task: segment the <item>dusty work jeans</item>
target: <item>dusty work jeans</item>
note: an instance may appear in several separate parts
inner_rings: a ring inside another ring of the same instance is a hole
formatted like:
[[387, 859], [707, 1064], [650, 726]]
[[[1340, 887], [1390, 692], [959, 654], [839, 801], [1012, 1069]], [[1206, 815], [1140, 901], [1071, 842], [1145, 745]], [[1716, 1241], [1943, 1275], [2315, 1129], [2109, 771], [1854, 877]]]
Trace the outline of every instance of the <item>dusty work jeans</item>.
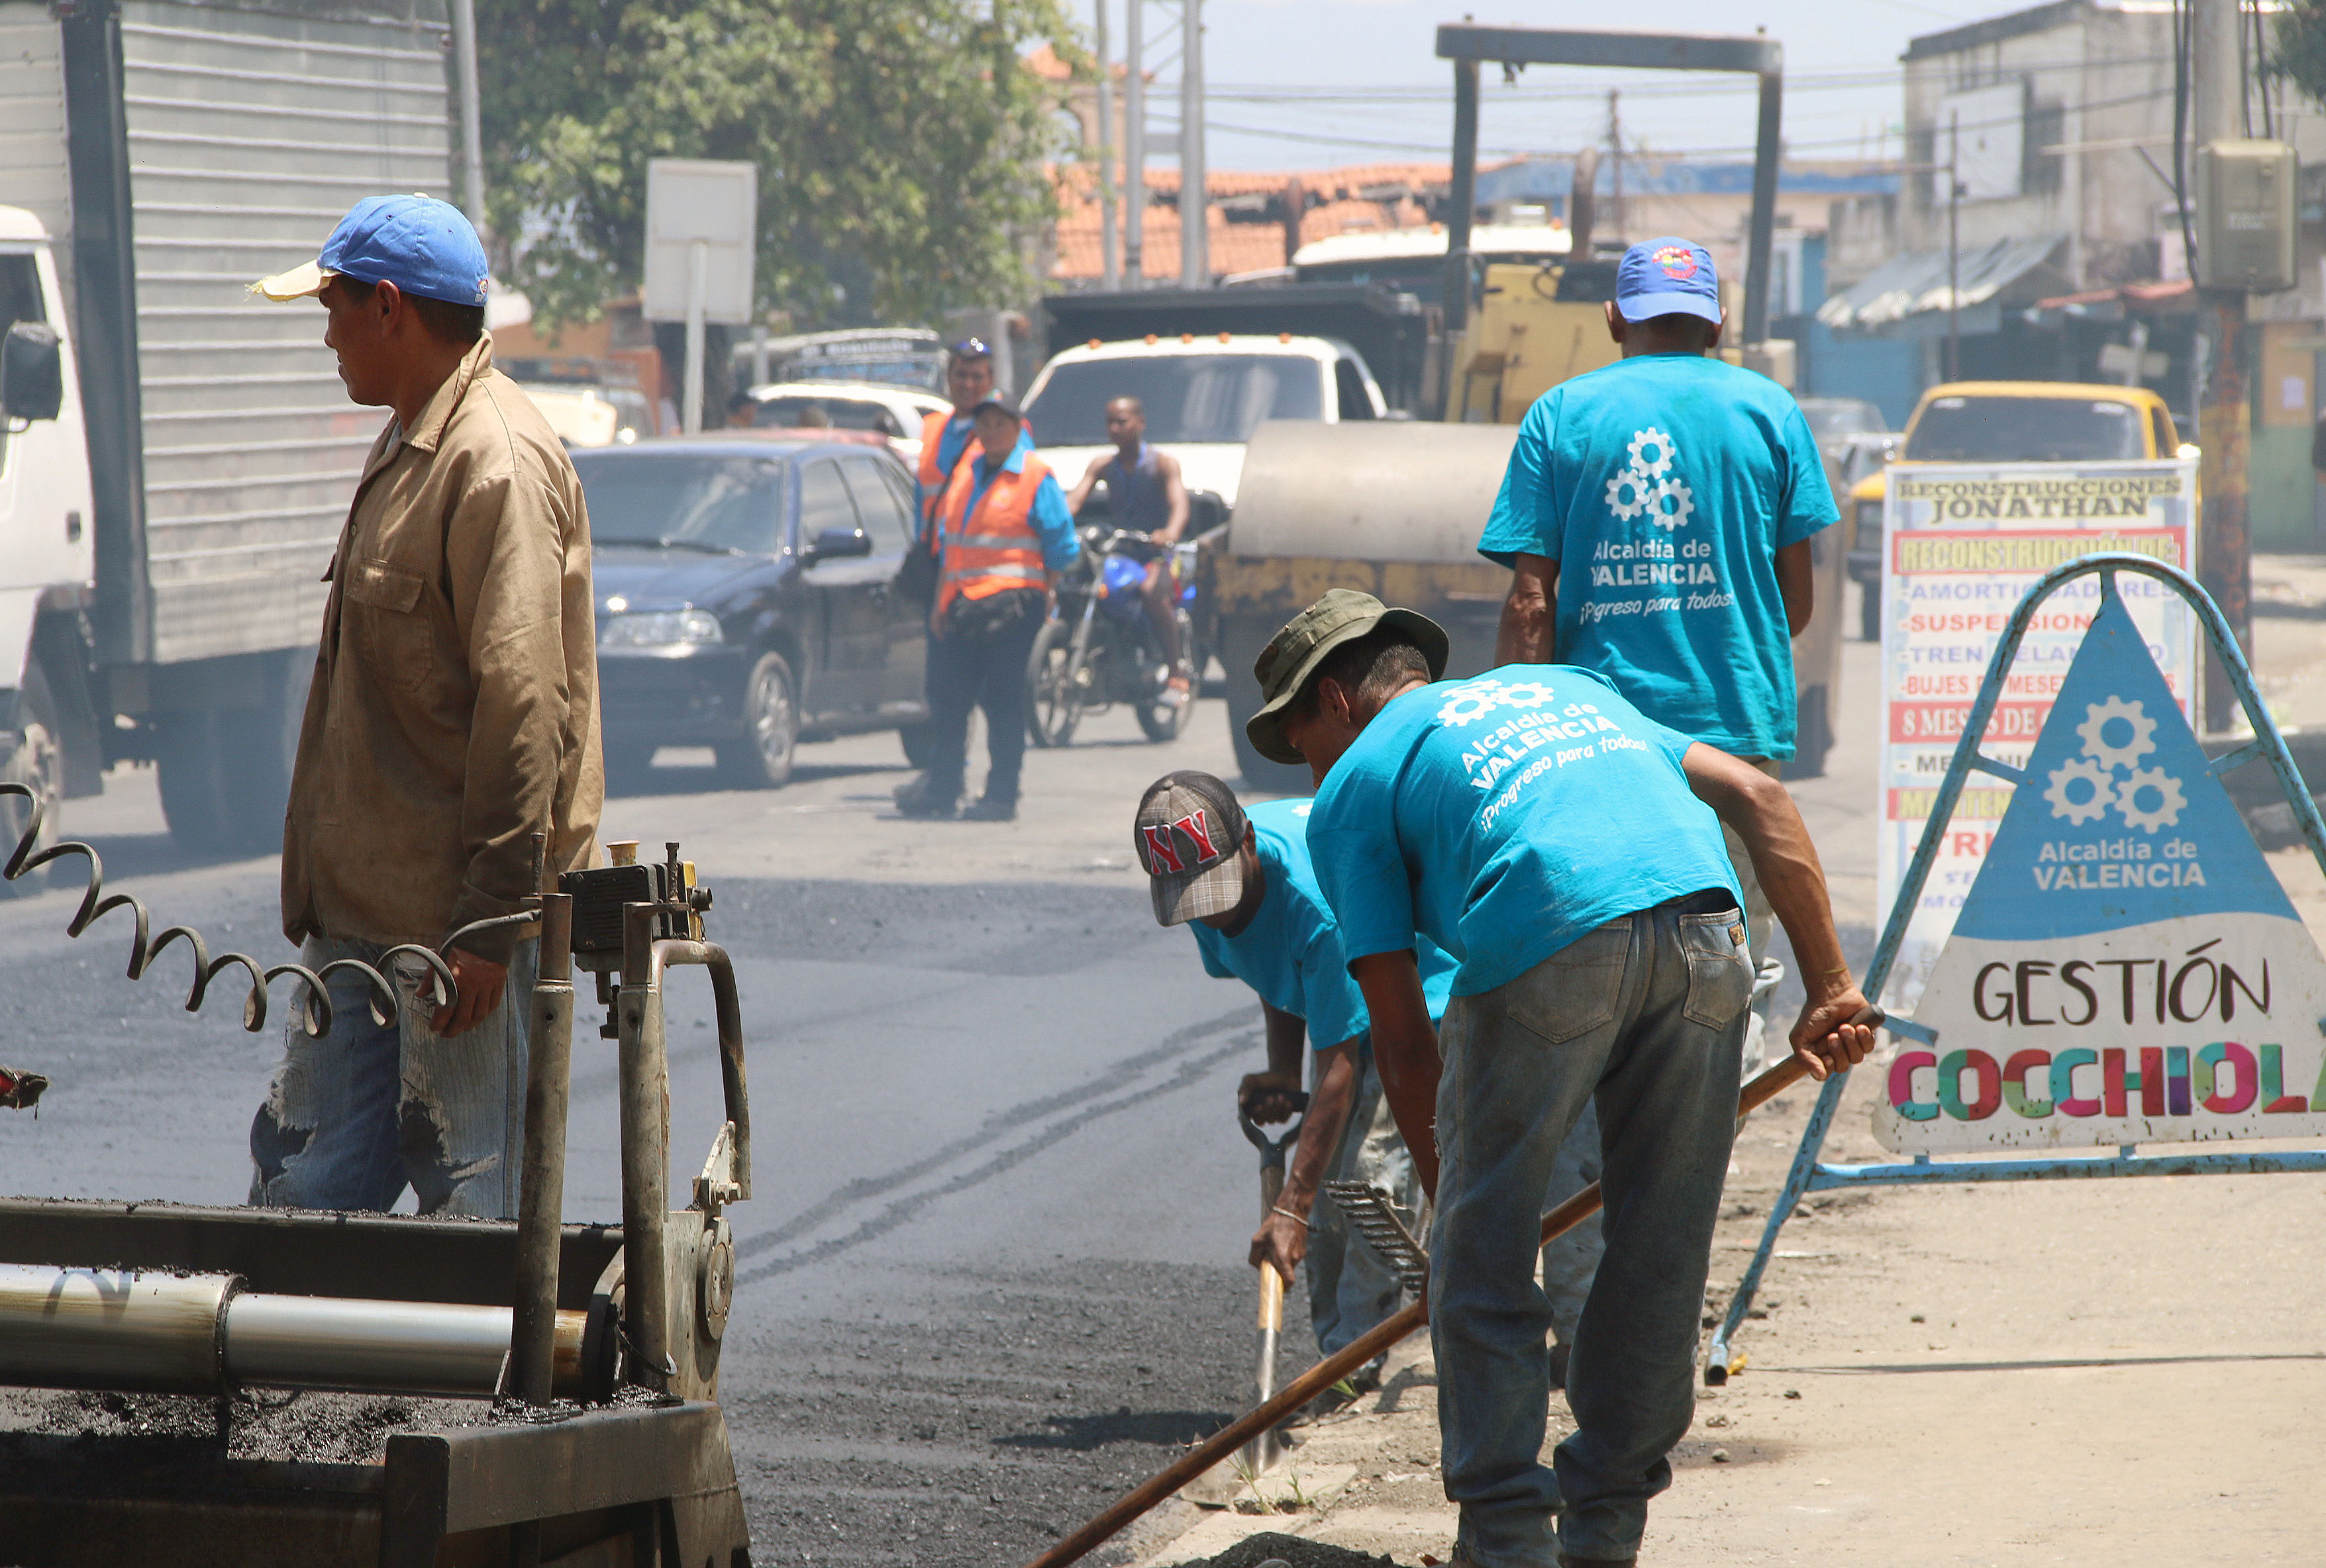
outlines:
[[[429, 1028], [430, 1008], [416, 999], [424, 968], [389, 975], [401, 994], [398, 1016], [384, 1026], [373, 1022], [364, 977], [344, 970], [330, 978], [332, 1025], [321, 1039], [310, 1038], [295, 1021], [286, 1028], [286, 1056], [252, 1126], [252, 1206], [388, 1211], [410, 1185], [421, 1213], [496, 1219], [516, 1218], [527, 1057], [526, 1031], [539, 943], [528, 938], [516, 947], [500, 1007], [467, 1033], [441, 1038]], [[378, 966], [384, 947], [367, 942], [309, 937], [300, 960], [312, 970], [345, 957]]]
[[[1432, 1239], [1431, 1324], [1437, 1364], [1446, 1493], [1461, 1507], [1458, 1549], [1481, 1568], [1552, 1568], [1558, 1554], [1624, 1562], [1638, 1553], [1649, 1498], [1670, 1484], [1669, 1453], [1692, 1419], [1694, 1362], [1711, 1238], [1734, 1131], [1743, 1022], [1752, 979], [1740, 914], [1726, 894], [1698, 894], [1609, 922], [1502, 988], [1453, 1000], [1440, 1034], [1445, 1067], [1437, 1108], [1442, 1167]], [[1540, 1216], [1563, 1142], [1593, 1101], [1603, 1128], [1605, 1250], [1572, 1341], [1566, 1393], [1579, 1425], [1546, 1469], [1539, 1460], [1547, 1415], [1549, 1304], [1533, 1278]]]
[[[1338, 1203], [1320, 1193], [1311, 1208], [1305, 1262], [1312, 1329], [1320, 1350], [1327, 1356], [1345, 1347], [1398, 1311], [1401, 1304], [1402, 1282], [1367, 1242], [1352, 1235]], [[1410, 1224], [1422, 1199], [1412, 1159], [1397, 1130], [1368, 1052], [1364, 1054], [1346, 1129], [1326, 1179], [1363, 1182], [1384, 1192]]]

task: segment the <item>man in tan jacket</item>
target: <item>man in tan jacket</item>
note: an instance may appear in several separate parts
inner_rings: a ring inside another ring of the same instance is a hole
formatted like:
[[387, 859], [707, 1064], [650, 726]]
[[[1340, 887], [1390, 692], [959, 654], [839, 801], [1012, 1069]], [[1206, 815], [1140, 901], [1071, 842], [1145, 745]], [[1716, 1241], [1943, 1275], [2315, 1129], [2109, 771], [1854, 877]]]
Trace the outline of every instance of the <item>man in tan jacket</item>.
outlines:
[[[472, 924], [520, 912], [535, 885], [533, 834], [549, 835], [543, 882], [590, 862], [603, 795], [587, 516], [578, 478], [559, 441], [519, 387], [494, 369], [483, 320], [487, 264], [473, 228], [446, 202], [386, 196], [357, 204], [314, 263], [255, 286], [270, 298], [319, 297], [349, 397], [394, 414], [369, 452], [328, 576], [331, 583], [286, 813], [282, 873], [284, 928], [312, 969], [347, 957], [375, 964], [399, 943], [438, 948]], [[332, 1025], [321, 1040], [290, 1028], [285, 1061], [252, 1127], [254, 1205], [386, 1211], [411, 1185], [422, 1212], [507, 1218], [516, 1212], [529, 1000], [538, 946], [531, 928], [505, 924], [461, 935], [443, 951], [459, 995], [445, 1006], [423, 998], [424, 965], [408, 957], [394, 962], [402, 1001], [397, 1017], [377, 1025], [359, 974], [331, 977]]]

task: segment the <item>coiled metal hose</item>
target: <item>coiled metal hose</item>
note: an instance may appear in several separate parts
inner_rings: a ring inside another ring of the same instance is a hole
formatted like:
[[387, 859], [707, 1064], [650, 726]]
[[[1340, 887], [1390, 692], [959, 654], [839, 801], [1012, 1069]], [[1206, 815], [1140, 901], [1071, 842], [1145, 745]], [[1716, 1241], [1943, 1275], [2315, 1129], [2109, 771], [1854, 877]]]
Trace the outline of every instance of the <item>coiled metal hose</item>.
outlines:
[[[192, 951], [194, 974], [184, 1007], [189, 1013], [201, 1010], [212, 981], [228, 970], [238, 968], [249, 976], [249, 989], [243, 1005], [243, 1026], [255, 1034], [264, 1029], [268, 1016], [268, 986], [284, 975], [299, 980], [296, 1004], [302, 1026], [309, 1036], [320, 1038], [330, 1029], [333, 1016], [327, 982], [333, 974], [351, 970], [366, 979], [372, 1020], [383, 1027], [397, 1016], [396, 988], [381, 969], [358, 959], [338, 959], [315, 970], [297, 962], [265, 966], [249, 954], [229, 951], [212, 958], [204, 936], [190, 926], [172, 925], [153, 937], [149, 912], [140, 900], [126, 893], [105, 894], [101, 857], [89, 843], [66, 839], [39, 849], [44, 803], [26, 784], [0, 781], [0, 797], [19, 796], [27, 803], [28, 820], [0, 872], [0, 877], [12, 882], [46, 865], [77, 855], [87, 860], [87, 884], [79, 906], [66, 926], [67, 935], [79, 939], [100, 918], [117, 909], [128, 909], [135, 923], [126, 976], [137, 980], [172, 942], [181, 941]], [[421, 1000], [435, 1007], [457, 1006], [459, 991], [443, 953], [469, 934], [535, 921], [539, 912], [531, 910], [469, 923], [455, 932], [436, 950], [413, 943], [392, 946], [380, 955], [383, 965], [408, 956], [424, 964], [430, 972]]]

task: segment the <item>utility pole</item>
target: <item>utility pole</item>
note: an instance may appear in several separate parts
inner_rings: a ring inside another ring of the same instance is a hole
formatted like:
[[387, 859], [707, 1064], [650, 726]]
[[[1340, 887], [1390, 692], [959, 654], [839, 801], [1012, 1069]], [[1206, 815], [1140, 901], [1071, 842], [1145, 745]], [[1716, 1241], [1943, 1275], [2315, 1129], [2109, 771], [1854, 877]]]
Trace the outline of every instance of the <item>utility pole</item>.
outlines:
[[[2199, 411], [2200, 478], [2199, 580], [2218, 605], [2248, 659], [2251, 655], [2248, 375], [2253, 339], [2245, 290], [2204, 287], [2207, 273], [2201, 250], [2191, 269], [2199, 283], [2202, 331], [2210, 347]], [[2240, 67], [2241, 0], [2191, 0], [2192, 139], [2198, 146], [2242, 136], [2246, 85]], [[2205, 661], [2203, 722], [2210, 731], [2234, 728], [2241, 712], [2224, 671], [2210, 654]]]
[[1946, 168], [1949, 186], [1948, 207], [1948, 272], [1949, 283], [1948, 332], [1946, 347], [1946, 378], [1949, 381], [1960, 380], [1959, 283], [1958, 276], [1958, 211], [1962, 189], [1958, 171], [1958, 111], [1950, 112], [1949, 153]]
[[1210, 287], [1211, 271], [1208, 244], [1207, 184], [1204, 125], [1205, 101], [1203, 66], [1201, 0], [1182, 0], [1182, 72], [1180, 121], [1180, 155], [1181, 287], [1194, 289]]
[[1143, 245], [1144, 211], [1147, 202], [1145, 178], [1145, 83], [1143, 60], [1143, 0], [1126, 0], [1125, 59], [1125, 140], [1126, 187], [1122, 267], [1125, 287], [1136, 290], [1146, 286]]
[[1619, 93], [1612, 89], [1608, 95], [1608, 136], [1612, 164], [1611, 213], [1615, 238], [1625, 242], [1629, 237], [1624, 205], [1623, 177], [1623, 157], [1619, 112]]
[[[1096, 84], [1098, 195], [1101, 212], [1103, 288], [1111, 292], [1119, 288], [1121, 281], [1114, 179], [1113, 109], [1108, 32], [1108, 13], [1112, 0], [1095, 0], [1094, 43], [1097, 77]], [[1140, 0], [1130, 0], [1134, 7]]]
[[451, 9], [462, 141], [464, 187], [463, 210], [481, 236], [486, 225], [479, 62], [473, 0], [452, 0]]

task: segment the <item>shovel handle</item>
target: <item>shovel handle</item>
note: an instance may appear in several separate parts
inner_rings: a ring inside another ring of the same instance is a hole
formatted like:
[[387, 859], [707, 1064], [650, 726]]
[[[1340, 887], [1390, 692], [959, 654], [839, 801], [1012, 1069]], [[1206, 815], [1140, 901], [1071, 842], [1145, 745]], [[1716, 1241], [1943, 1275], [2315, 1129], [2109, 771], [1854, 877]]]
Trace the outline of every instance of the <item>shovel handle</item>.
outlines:
[[1259, 1267], [1260, 1288], [1257, 1326], [1262, 1331], [1271, 1333], [1281, 1332], [1286, 1284], [1274, 1266], [1263, 1264]]

